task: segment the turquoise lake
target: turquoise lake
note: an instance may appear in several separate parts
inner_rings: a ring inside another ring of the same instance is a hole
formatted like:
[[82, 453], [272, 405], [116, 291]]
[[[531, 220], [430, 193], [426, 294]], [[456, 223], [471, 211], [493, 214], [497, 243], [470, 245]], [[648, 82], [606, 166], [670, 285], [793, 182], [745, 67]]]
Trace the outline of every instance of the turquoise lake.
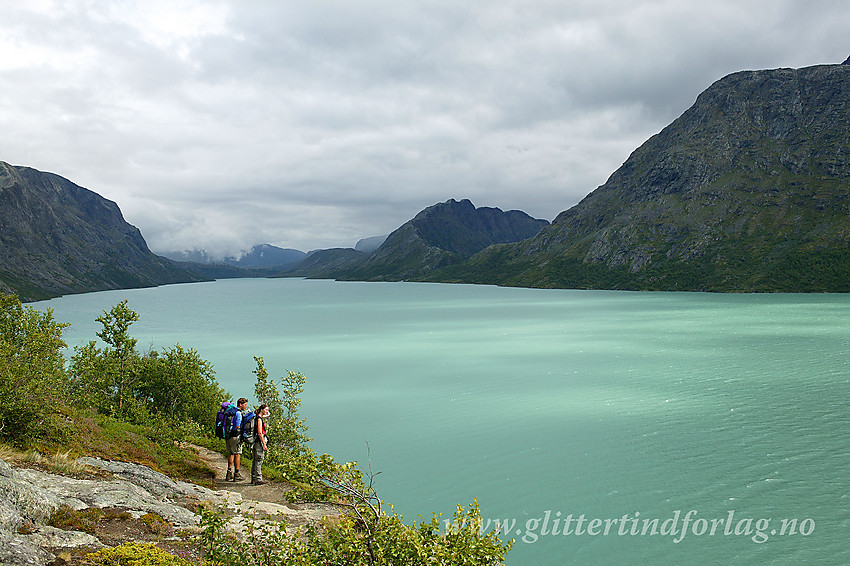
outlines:
[[255, 355], [263, 357], [271, 376], [299, 370], [309, 377], [301, 408], [316, 450], [367, 465], [367, 442], [380, 495], [410, 522], [439, 511], [450, 517], [456, 504], [479, 500], [484, 519], [508, 524], [515, 542], [507, 566], [645, 564], [753, 565], [850, 565], [850, 295], [651, 293], [517, 289], [483, 286], [248, 279], [70, 296], [34, 304], [54, 311], [55, 319], [73, 323], [64, 335], [70, 347], [95, 339], [96, 317], [124, 298], [142, 319], [131, 327], [141, 350], [183, 344], [213, 363], [219, 383], [236, 397], [253, 395]]

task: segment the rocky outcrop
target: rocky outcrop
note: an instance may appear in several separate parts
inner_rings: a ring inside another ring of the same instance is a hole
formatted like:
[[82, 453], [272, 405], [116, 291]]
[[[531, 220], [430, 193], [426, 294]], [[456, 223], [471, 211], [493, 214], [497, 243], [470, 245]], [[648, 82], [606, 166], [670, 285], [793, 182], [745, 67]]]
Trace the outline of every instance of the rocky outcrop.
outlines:
[[124, 288], [147, 287], [170, 283], [198, 281], [205, 278], [175, 266], [171, 261], [151, 253], [138, 229], [126, 222], [116, 204], [57, 175], [0, 162], [0, 291], [16, 293], [23, 300], [36, 300], [64, 294]]
[[64, 504], [77, 511], [92, 508], [122, 509], [135, 519], [147, 514], [156, 514], [170, 522], [176, 529], [197, 530], [199, 518], [190, 508], [203, 504], [226, 508], [230, 517], [229, 529], [237, 534], [243, 532], [249, 517], [277, 521], [282, 518], [288, 526], [297, 526], [316, 521], [330, 512], [321, 506], [298, 508], [282, 504], [244, 499], [240, 493], [223, 490], [213, 490], [190, 483], [173, 480], [161, 473], [142, 465], [96, 458], [81, 458], [76, 462], [109, 473], [96, 479], [70, 477], [32, 469], [11, 467], [0, 459], [0, 563], [7, 566], [28, 565], [45, 565], [55, 558], [54, 551], [82, 547], [95, 550], [104, 546], [95, 536], [83, 532], [62, 530], [46, 525], [50, 516]]
[[529, 241], [485, 250], [465, 264], [436, 274], [439, 280], [544, 287], [714, 291], [850, 291], [850, 111], [850, 65], [826, 65], [805, 68], [739, 72], [725, 77], [708, 88], [682, 116], [638, 148], [606, 182]]

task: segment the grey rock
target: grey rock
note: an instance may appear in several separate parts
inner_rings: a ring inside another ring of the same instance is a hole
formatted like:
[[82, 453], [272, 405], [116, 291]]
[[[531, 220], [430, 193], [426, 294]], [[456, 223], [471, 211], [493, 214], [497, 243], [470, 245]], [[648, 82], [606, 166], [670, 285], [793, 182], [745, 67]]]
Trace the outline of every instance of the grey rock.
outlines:
[[92, 507], [106, 508], [115, 507], [126, 509], [133, 517], [137, 518], [147, 513], [155, 513], [172, 522], [176, 527], [181, 528], [195, 525], [198, 521], [197, 516], [186, 508], [154, 495], [139, 485], [123, 479], [99, 480], [76, 479], [32, 470], [18, 470], [17, 475], [36, 488], [47, 499], [52, 498], [60, 503], [65, 503], [76, 509]]
[[124, 479], [144, 489], [154, 495], [161, 498], [172, 498], [182, 494], [179, 485], [163, 474], [145, 466], [126, 462], [107, 460], [99, 458], [84, 457], [78, 459], [77, 462], [92, 466], [112, 473], [119, 478]]
[[56, 557], [34, 544], [24, 536], [0, 529], [0, 563], [4, 566], [43, 566]]
[[27, 535], [18, 535], [23, 539], [36, 546], [50, 548], [72, 548], [89, 547], [97, 550], [107, 547], [94, 536], [88, 533], [77, 531], [68, 531], [50, 526], [42, 526], [34, 533]]
[[0, 458], [0, 477], [11, 478], [13, 475], [13, 470], [9, 464]]
[[38, 488], [28, 481], [26, 475], [21, 475], [22, 471], [30, 472], [28, 470], [18, 470], [9, 477], [0, 477], [0, 516], [0, 529], [15, 531], [25, 522], [36, 524], [43, 523], [61, 503], [61, 499], [50, 493]]
[[[176, 528], [198, 532], [198, 517], [180, 503], [203, 502], [226, 509], [229, 516], [228, 530], [239, 535], [244, 534], [251, 517], [273, 528], [281, 528], [276, 518], [283, 518], [287, 528], [297, 529], [301, 525], [318, 520], [334, 511], [319, 507], [296, 510], [288, 506], [242, 499], [241, 494], [223, 490], [217, 491], [185, 482], [175, 481], [160, 473], [141, 465], [90, 458], [85, 458], [82, 462], [113, 473], [113, 477], [104, 479], [80, 479], [24, 468], [13, 468], [0, 464], [0, 565], [16, 566], [23, 565], [44, 566], [55, 558], [47, 549], [90, 547], [96, 549], [104, 547], [95, 537], [81, 532], [67, 531], [44, 525], [52, 512], [63, 504], [78, 510], [94, 507], [124, 509], [135, 519], [147, 513], [155, 513], [174, 524]], [[24, 535], [17, 532], [22, 523], [35, 527], [34, 532]]]

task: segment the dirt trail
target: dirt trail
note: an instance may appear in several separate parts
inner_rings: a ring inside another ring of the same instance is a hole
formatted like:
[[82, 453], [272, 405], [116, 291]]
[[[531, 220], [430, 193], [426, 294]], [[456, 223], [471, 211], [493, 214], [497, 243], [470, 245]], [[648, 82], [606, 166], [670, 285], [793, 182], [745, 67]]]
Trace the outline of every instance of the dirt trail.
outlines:
[[201, 446], [189, 445], [193, 449], [197, 451], [200, 458], [206, 462], [215, 472], [214, 489], [240, 493], [244, 499], [279, 504], [294, 510], [315, 511], [326, 511], [326, 515], [338, 515], [338, 510], [334, 505], [318, 503], [300, 504], [290, 503], [285, 500], [284, 495], [291, 487], [284, 482], [268, 481], [264, 485], [250, 485], [250, 466], [241, 470], [241, 474], [245, 479], [239, 482], [225, 482], [227, 467], [227, 459], [220, 453]]

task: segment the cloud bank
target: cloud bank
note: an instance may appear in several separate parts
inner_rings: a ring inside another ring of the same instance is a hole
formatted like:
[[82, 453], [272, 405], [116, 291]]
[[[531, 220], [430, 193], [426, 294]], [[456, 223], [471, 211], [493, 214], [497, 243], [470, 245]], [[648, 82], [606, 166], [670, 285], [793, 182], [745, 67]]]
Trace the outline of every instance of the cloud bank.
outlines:
[[850, 4], [843, 0], [698, 1], [496, 0], [490, 2], [321, 0], [301, 2], [206, 0], [184, 1], [0, 0], [4, 20], [0, 51], [0, 160], [54, 172], [117, 202], [129, 221], [140, 228], [154, 251], [204, 248], [212, 254], [234, 254], [259, 242], [305, 250], [352, 245], [360, 238], [390, 232], [426, 206], [452, 198], [469, 198], [477, 205], [516, 209], [550, 220], [604, 182], [635, 148], [687, 109], [702, 90], [724, 75], [740, 70], [840, 63], [850, 54]]

